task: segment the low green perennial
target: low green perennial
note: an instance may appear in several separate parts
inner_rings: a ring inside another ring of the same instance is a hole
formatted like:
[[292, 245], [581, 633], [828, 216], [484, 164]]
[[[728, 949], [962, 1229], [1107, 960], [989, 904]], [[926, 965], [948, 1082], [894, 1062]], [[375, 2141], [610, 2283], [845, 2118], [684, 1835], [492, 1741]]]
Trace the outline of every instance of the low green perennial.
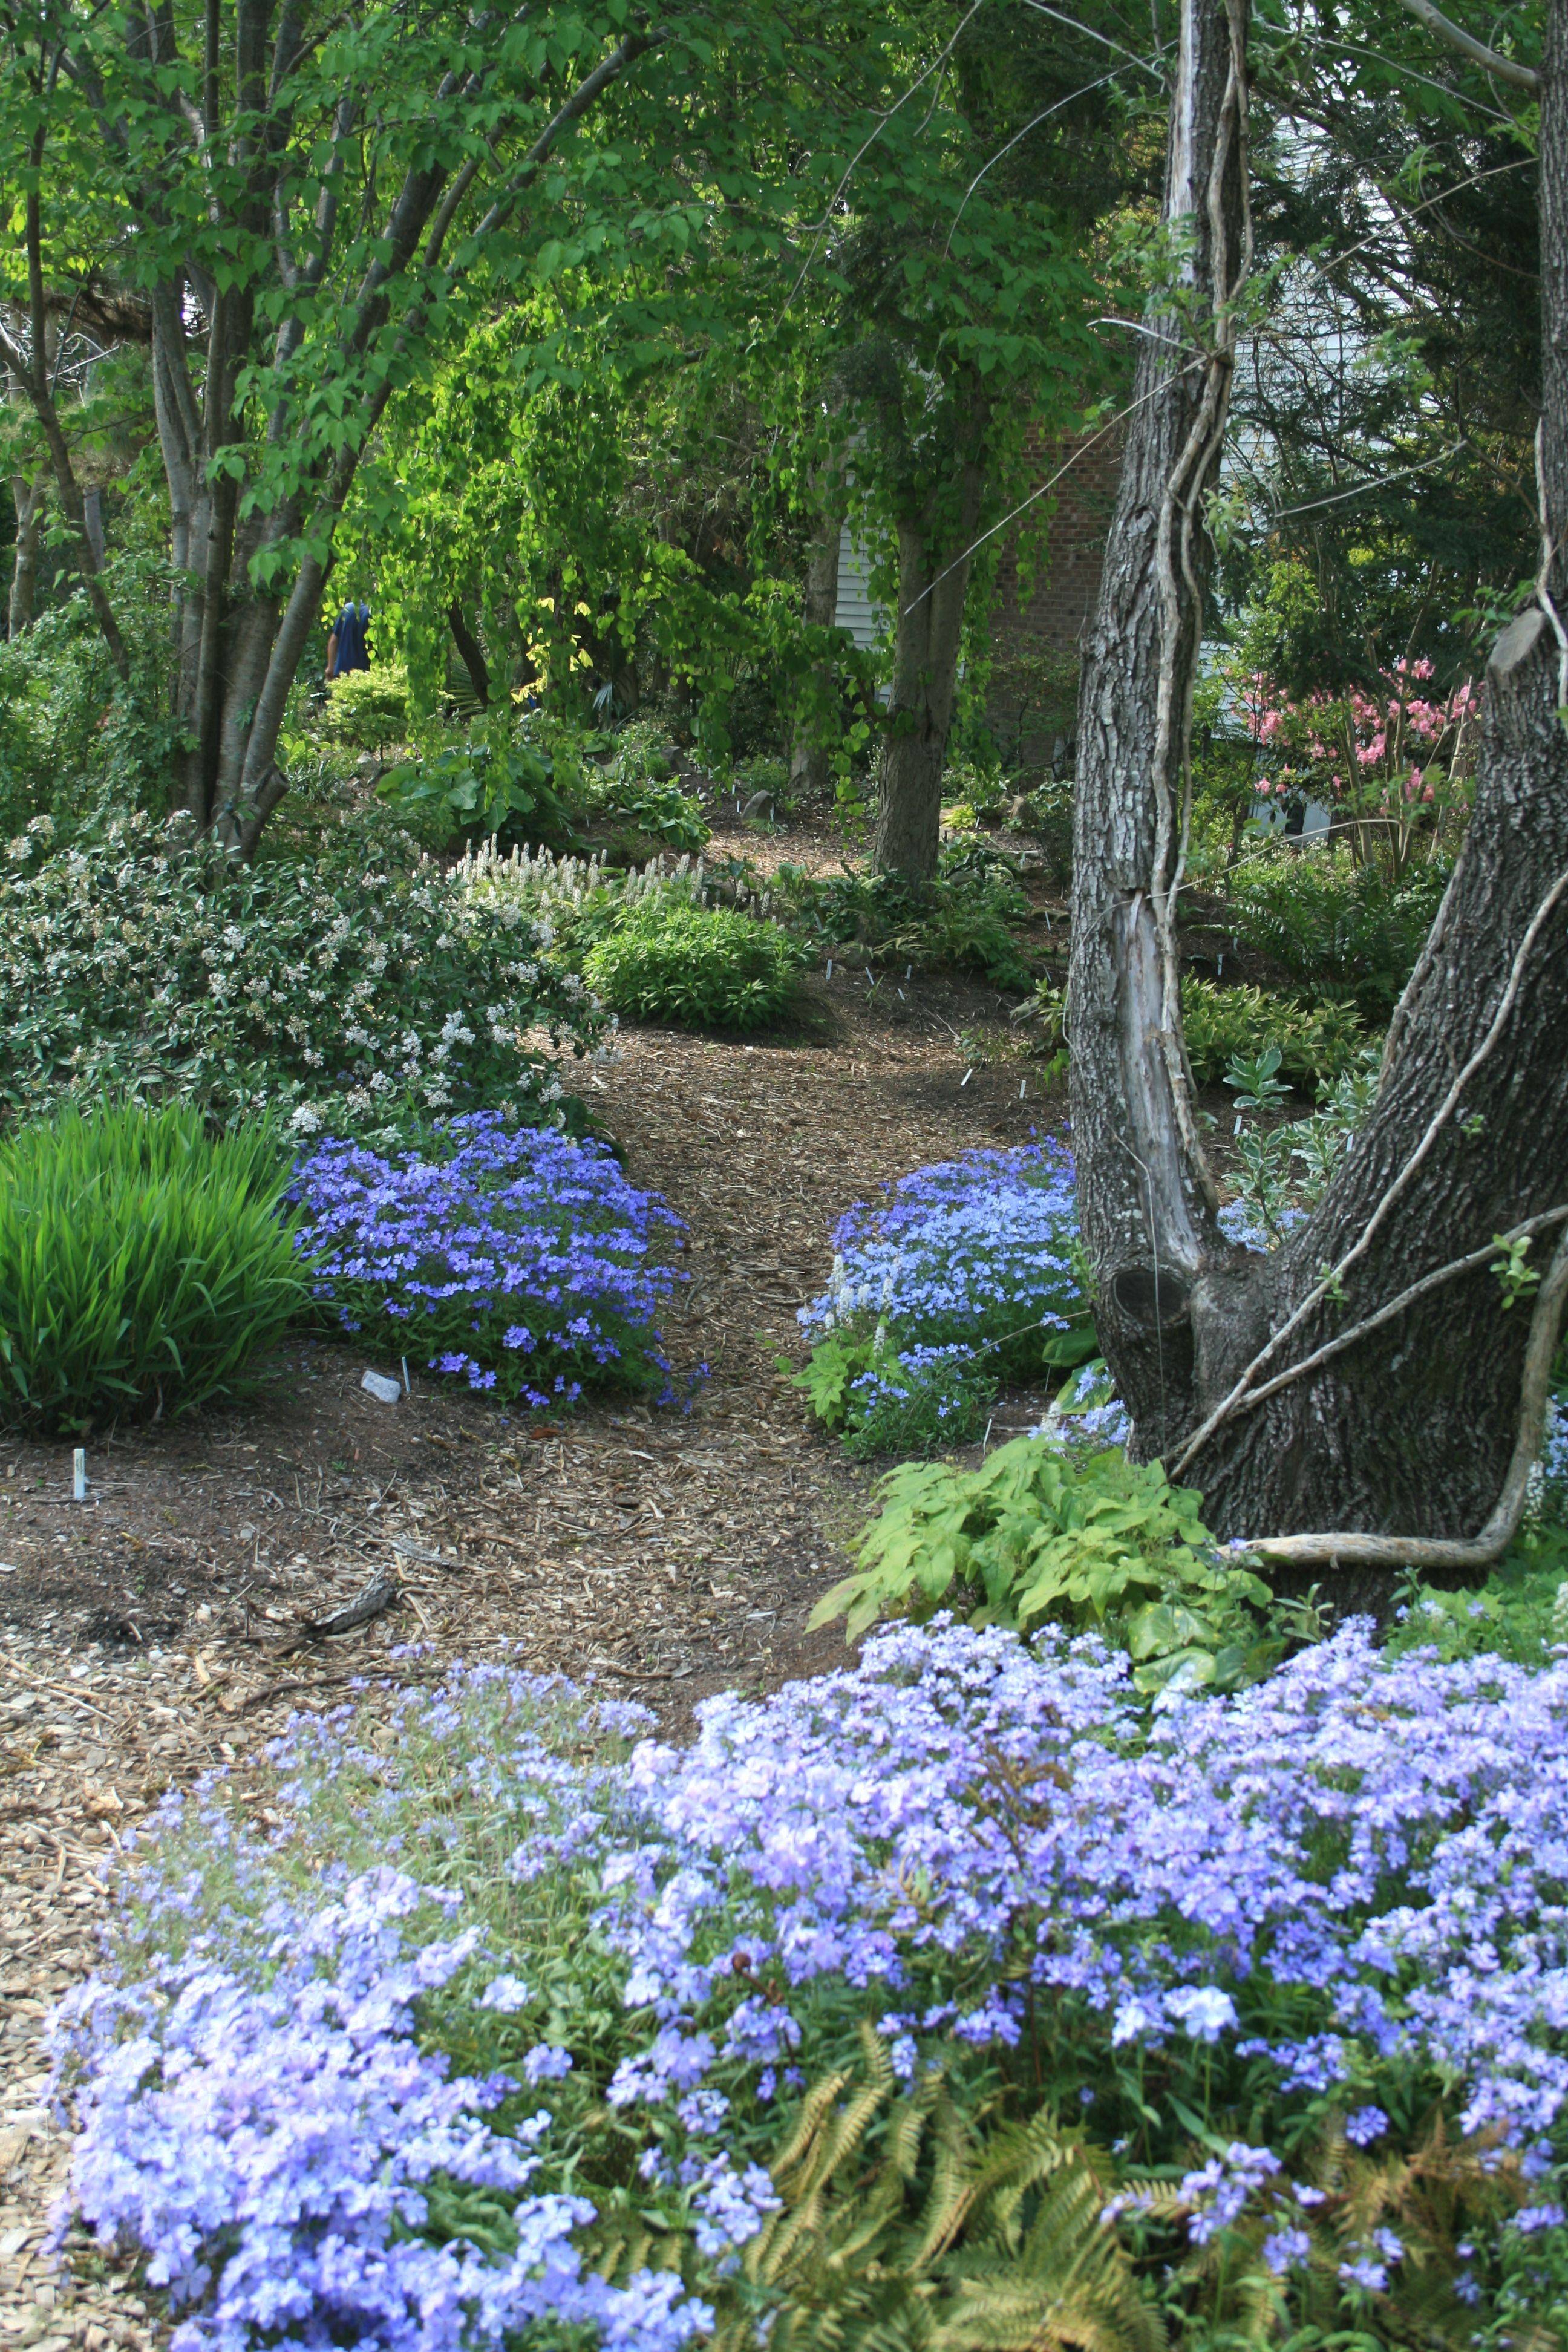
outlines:
[[808, 1622], [814, 1627], [843, 1616], [852, 1641], [885, 1614], [924, 1621], [940, 1609], [956, 1610], [973, 1623], [1030, 1633], [1047, 1624], [1101, 1635], [1131, 1655], [1137, 1686], [1152, 1692], [1179, 1677], [1185, 1686], [1230, 1688], [1267, 1672], [1281, 1653], [1260, 1615], [1272, 1599], [1268, 1585], [1238, 1561], [1222, 1555], [1201, 1520], [1201, 1496], [1169, 1484], [1159, 1464], [1133, 1465], [1119, 1447], [1077, 1455], [1035, 1433], [1000, 1446], [973, 1473], [941, 1465], [904, 1464], [879, 1483], [880, 1512], [859, 1540], [858, 1570], [822, 1598]]
[[589, 984], [604, 1003], [625, 1018], [702, 1029], [753, 1031], [779, 1019], [789, 1008], [803, 952], [777, 926], [727, 909], [663, 899], [637, 907], [589, 952], [583, 970]]
[[196, 1111], [173, 1104], [154, 1112], [123, 1104], [85, 1117], [73, 1108], [20, 1129], [0, 1144], [0, 1420], [57, 1434], [152, 1410], [175, 1414], [242, 1390], [260, 1352], [278, 1342], [293, 1317], [311, 1311], [311, 1266], [295, 1245], [292, 1220], [280, 1208], [290, 1169], [274, 1131], [254, 1123], [214, 1138]]
[[1309, 1005], [1289, 995], [1247, 985], [1224, 985], [1189, 976], [1182, 985], [1183, 1027], [1194, 1076], [1202, 1085], [1216, 1085], [1233, 1061], [1258, 1055], [1273, 1045], [1279, 1049], [1279, 1068], [1286, 1083], [1308, 1093], [1352, 1067], [1367, 1045], [1367, 1034], [1354, 1009], [1331, 1000]]

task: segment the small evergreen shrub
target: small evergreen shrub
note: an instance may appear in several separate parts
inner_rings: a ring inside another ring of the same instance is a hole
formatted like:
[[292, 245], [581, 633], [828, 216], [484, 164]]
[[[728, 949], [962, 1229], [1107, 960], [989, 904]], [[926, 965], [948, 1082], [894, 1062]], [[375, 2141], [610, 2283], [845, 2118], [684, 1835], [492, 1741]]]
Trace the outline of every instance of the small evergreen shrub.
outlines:
[[393, 1356], [416, 1352], [428, 1368], [538, 1410], [572, 1404], [589, 1385], [662, 1386], [668, 1369], [652, 1318], [673, 1288], [676, 1275], [649, 1258], [656, 1232], [679, 1223], [658, 1197], [634, 1189], [605, 1146], [548, 1129], [515, 1131], [490, 1111], [436, 1124], [415, 1149], [387, 1159], [353, 1142], [324, 1141], [299, 1164], [293, 1191], [302, 1208], [300, 1240], [316, 1262], [316, 1293], [342, 1328]]
[[1309, 1006], [1285, 994], [1245, 985], [1225, 985], [1189, 976], [1182, 983], [1183, 1025], [1194, 1076], [1202, 1085], [1215, 1085], [1233, 1062], [1246, 1060], [1278, 1046], [1280, 1074], [1287, 1084], [1309, 1093], [1343, 1075], [1365, 1050], [1367, 1036], [1353, 1009], [1331, 1001]]
[[474, 897], [459, 875], [399, 869], [387, 846], [344, 842], [330, 860], [235, 866], [181, 844], [179, 833], [134, 816], [53, 856], [46, 830], [20, 835], [0, 877], [0, 999], [8, 1013], [0, 1039], [0, 1104], [21, 1113], [106, 1095], [190, 1101], [218, 1124], [266, 1108], [300, 1136], [322, 1131], [387, 1137], [415, 1120], [501, 1102], [515, 1113], [546, 1118], [563, 1093], [543, 1041], [585, 1054], [605, 1028], [578, 979], [550, 954], [550, 925], [514, 902]]
[[23, 1127], [0, 1142], [0, 1418], [57, 1434], [151, 1411], [178, 1414], [242, 1389], [255, 1360], [310, 1303], [310, 1272], [280, 1206], [289, 1173], [276, 1134], [255, 1123], [213, 1138], [195, 1111], [174, 1104], [154, 1111], [122, 1104], [83, 1116], [73, 1108]]
[[407, 738], [409, 728], [409, 698], [407, 676], [400, 665], [372, 665], [368, 669], [348, 672], [328, 682], [321, 730], [328, 740], [362, 753], [378, 753]]
[[797, 947], [778, 927], [728, 909], [662, 900], [635, 906], [613, 932], [591, 950], [584, 964], [584, 977], [602, 1001], [623, 1017], [700, 1029], [751, 1031], [777, 1021], [789, 1008], [802, 956]]

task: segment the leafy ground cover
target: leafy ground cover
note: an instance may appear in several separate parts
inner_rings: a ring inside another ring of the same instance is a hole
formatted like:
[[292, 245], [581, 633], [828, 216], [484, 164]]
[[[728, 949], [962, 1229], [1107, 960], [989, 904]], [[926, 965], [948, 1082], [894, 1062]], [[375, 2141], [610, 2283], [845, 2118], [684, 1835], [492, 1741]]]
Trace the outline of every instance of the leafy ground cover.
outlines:
[[[106, 1974], [67, 2004], [62, 2045], [83, 2128], [74, 2195], [96, 2230], [130, 2236], [184, 2313], [181, 2346], [258, 2344], [272, 2333], [454, 2348], [566, 2320], [605, 2344], [680, 2345], [710, 2324], [852, 2305], [886, 2253], [936, 2307], [1066, 2299], [1078, 2244], [1027, 2242], [1045, 2180], [1080, 2162], [1117, 2259], [1100, 2315], [1111, 2344], [1218, 2344], [1244, 2326], [1312, 2347], [1512, 2327], [1520, 2343], [1563, 2316], [1558, 2180], [1568, 2074], [1554, 2022], [1567, 1961], [1559, 1897], [1568, 1705], [1563, 1668], [1386, 1658], [1352, 1625], [1237, 1698], [1186, 1698], [1149, 1714], [1100, 1645], [942, 1627], [882, 1635], [857, 1668], [752, 1702], [712, 1700], [690, 1747], [634, 1746], [637, 1714], [489, 1664], [405, 1697], [381, 1728], [349, 1715], [298, 1725], [275, 1752], [272, 1824], [248, 1822], [216, 1780], [160, 1819]], [[885, 2210], [854, 2216], [845, 2182], [794, 2208], [816, 2260], [784, 2275], [747, 2257], [791, 2192], [802, 2135], [833, 2108], [878, 2147], [910, 2146], [940, 2097], [993, 2167], [1030, 2131], [1037, 2164], [1019, 2178], [1013, 2241], [984, 2250], [955, 2204], [943, 2262], [921, 2283], [911, 2222], [933, 2183], [911, 2162]]]

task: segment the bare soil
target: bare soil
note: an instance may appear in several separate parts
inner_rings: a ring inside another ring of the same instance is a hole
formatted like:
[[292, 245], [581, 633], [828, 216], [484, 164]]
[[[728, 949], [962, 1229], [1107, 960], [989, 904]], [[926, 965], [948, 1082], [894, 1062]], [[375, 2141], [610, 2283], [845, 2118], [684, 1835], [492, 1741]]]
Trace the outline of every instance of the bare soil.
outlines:
[[[803, 1355], [795, 1312], [826, 1280], [835, 1220], [888, 1179], [971, 1145], [1017, 1142], [1062, 1120], [1062, 1099], [1044, 1099], [995, 991], [963, 982], [881, 980], [842, 968], [807, 980], [808, 1016], [795, 1037], [750, 1045], [640, 1030], [587, 1085], [637, 1182], [660, 1191], [684, 1221], [680, 1291], [664, 1327], [678, 1381], [708, 1365], [685, 1411], [603, 1398], [553, 1426], [525, 1423], [410, 1365], [410, 1391], [385, 1404], [362, 1389], [366, 1357], [325, 1340], [301, 1342], [276, 1363], [253, 1402], [182, 1422], [104, 1434], [88, 1447], [88, 1500], [72, 1502], [70, 1447], [12, 1443], [0, 1448], [0, 2347], [142, 2344], [163, 2334], [129, 2276], [79, 2248], [62, 2268], [45, 2245], [47, 2210], [63, 2187], [65, 2139], [47, 2111], [41, 2024], [51, 2000], [92, 1963], [115, 1848], [160, 1794], [222, 1759], [238, 1773], [293, 1707], [331, 1705], [367, 1675], [420, 1676], [504, 1647], [537, 1669], [595, 1676], [680, 1731], [700, 1696], [727, 1685], [759, 1691], [843, 1663], [841, 1634], [804, 1626], [867, 1514], [871, 1476], [811, 1429], [778, 1359]], [[743, 835], [714, 848], [823, 864], [822, 837]], [[390, 1583], [395, 1603], [348, 1634], [310, 1633], [371, 1587]], [[1037, 1418], [1039, 1399], [999, 1407], [996, 1435]]]

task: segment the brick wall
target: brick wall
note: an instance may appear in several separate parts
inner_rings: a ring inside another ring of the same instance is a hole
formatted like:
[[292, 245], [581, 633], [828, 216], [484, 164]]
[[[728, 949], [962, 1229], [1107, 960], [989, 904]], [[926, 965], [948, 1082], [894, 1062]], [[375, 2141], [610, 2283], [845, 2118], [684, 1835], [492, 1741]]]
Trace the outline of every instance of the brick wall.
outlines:
[[[1083, 450], [1044, 502], [1053, 506], [1042, 546], [1026, 516], [1007, 533], [1001, 556], [992, 617], [993, 677], [987, 716], [1005, 756], [1025, 765], [1069, 766], [1074, 727], [1075, 657], [1094, 608], [1120, 469], [1121, 446], [1119, 436], [1108, 432], [1101, 437], [1085, 436], [1076, 446]], [[1027, 468], [1034, 481], [1047, 481], [1074, 452], [1073, 441], [1034, 436], [1027, 449]], [[1020, 537], [1036, 540], [1031, 583], [1021, 594], [1018, 561]]]

